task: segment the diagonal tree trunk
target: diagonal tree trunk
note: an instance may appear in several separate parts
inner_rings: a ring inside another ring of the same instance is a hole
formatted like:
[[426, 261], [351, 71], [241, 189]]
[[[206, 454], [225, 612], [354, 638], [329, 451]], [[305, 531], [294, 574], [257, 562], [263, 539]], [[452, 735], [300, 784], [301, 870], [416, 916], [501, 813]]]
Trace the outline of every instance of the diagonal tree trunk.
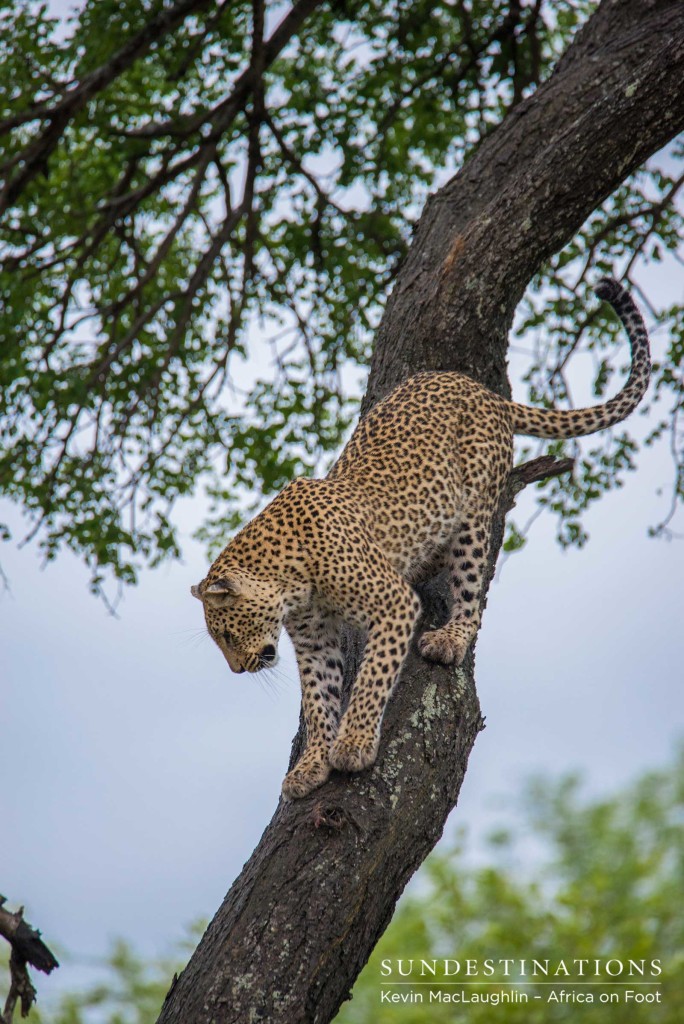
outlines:
[[[510, 393], [506, 373], [507, 332], [525, 287], [542, 262], [569, 240], [596, 206], [652, 154], [684, 128], [684, 4], [679, 0], [604, 0], [546, 82], [488, 137], [458, 175], [428, 201], [379, 329], [364, 411], [406, 376], [425, 369], [460, 370], [503, 394]], [[378, 762], [372, 769], [355, 777], [334, 776], [322, 789], [302, 801], [280, 805], [254, 853], [235, 882], [184, 972], [170, 989], [158, 1024], [221, 1024], [249, 1022], [324, 1024], [332, 1019], [387, 924], [405, 884], [436, 843], [457, 800], [471, 749], [483, 723], [475, 688], [471, 655], [460, 670], [429, 665], [412, 652], [386, 714]], [[501, 545], [503, 518], [518, 489], [530, 480], [568, 467], [540, 464], [513, 473], [492, 545], [491, 567]], [[445, 601], [438, 581], [424, 591], [427, 621], [445, 618]], [[360, 638], [348, 636], [347, 677], [351, 680], [358, 660]], [[293, 758], [301, 743], [301, 729], [294, 743]]]

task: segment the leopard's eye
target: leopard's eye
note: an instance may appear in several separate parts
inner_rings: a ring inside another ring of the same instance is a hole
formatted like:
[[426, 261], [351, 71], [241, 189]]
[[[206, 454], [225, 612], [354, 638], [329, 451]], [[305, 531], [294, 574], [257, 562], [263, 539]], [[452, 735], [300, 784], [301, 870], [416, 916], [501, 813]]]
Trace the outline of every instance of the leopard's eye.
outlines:
[[236, 642], [235, 638], [232, 634], [225, 630], [222, 635], [224, 640], [229, 646], [234, 647], [236, 646]]

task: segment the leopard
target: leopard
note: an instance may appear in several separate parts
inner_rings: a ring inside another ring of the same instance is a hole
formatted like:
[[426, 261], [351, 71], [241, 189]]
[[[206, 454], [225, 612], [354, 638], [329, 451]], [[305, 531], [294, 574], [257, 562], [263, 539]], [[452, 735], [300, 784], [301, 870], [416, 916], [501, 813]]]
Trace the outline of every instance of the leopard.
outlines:
[[[552, 439], [572, 439], [611, 427], [629, 415], [644, 397], [650, 377], [649, 338], [641, 315], [629, 292], [614, 278], [602, 278], [594, 291], [612, 306], [626, 331], [632, 352], [628, 379], [617, 395], [599, 406], [575, 409], [529, 407], [503, 397], [465, 375], [449, 371], [425, 371], [409, 377], [362, 417], [336, 462], [324, 478], [296, 478], [232, 538], [191, 594], [202, 602], [207, 629], [233, 673], [257, 673], [275, 664], [282, 630], [290, 636], [298, 666], [306, 741], [301, 757], [283, 780], [283, 799], [300, 799], [324, 784], [333, 770], [352, 773], [371, 767], [377, 756], [384, 713], [408, 654], [422, 611], [416, 587], [439, 571], [446, 571], [454, 607], [446, 624], [425, 630], [416, 642], [422, 657], [443, 665], [461, 666], [476, 636], [494, 517], [513, 465], [513, 435]], [[344, 658], [341, 644], [344, 625], [362, 630], [367, 640], [345, 709], [343, 705]]]

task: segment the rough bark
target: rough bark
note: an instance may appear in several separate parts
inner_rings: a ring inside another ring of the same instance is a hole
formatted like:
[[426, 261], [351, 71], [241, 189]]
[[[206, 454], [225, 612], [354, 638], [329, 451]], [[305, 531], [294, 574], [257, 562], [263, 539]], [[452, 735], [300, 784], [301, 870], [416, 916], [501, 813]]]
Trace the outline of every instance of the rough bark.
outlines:
[[[544, 85], [512, 111], [503, 124], [485, 140], [461, 172], [428, 201], [379, 330], [364, 409], [409, 375], [424, 369], [457, 369], [507, 395], [506, 342], [515, 306], [539, 265], [574, 235], [588, 214], [651, 154], [684, 128], [684, 4], [679, 0], [604, 0]], [[472, 655], [459, 670], [428, 665], [413, 652], [386, 715], [378, 764], [356, 777], [334, 776], [322, 789], [300, 802], [280, 804], [260, 843], [229, 892], [189, 964], [168, 994], [158, 1024], [201, 1024], [237, 1022], [327, 1022], [332, 1019], [389, 920], [405, 884], [439, 838], [458, 796], [472, 746], [483, 723], [474, 683]], [[501, 544], [503, 517], [517, 490], [547, 466], [512, 476], [492, 546], [492, 567]], [[425, 589], [426, 620], [437, 623], [447, 612], [439, 580]], [[359, 650], [359, 638], [349, 637], [348, 678], [352, 678]]]

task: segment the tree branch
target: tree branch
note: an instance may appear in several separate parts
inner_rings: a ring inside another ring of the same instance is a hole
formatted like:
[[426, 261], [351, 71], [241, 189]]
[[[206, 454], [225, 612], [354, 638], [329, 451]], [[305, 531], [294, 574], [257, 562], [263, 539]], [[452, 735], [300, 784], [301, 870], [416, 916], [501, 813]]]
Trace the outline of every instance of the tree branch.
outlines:
[[0, 1015], [0, 1024], [12, 1024], [16, 1003], [20, 1003], [22, 1017], [26, 1017], [36, 998], [36, 991], [30, 979], [27, 967], [28, 963], [44, 973], [49, 973], [59, 965], [51, 951], [41, 939], [40, 932], [30, 926], [23, 918], [23, 907], [13, 914], [4, 908], [6, 898], [0, 895], [0, 935], [8, 941], [11, 947], [10, 970], [10, 988], [5, 1003], [4, 1010]]
[[46, 121], [46, 127], [13, 160], [22, 164], [21, 170], [13, 177], [8, 177], [0, 193], [0, 215], [12, 205], [32, 178], [45, 167], [50, 155], [57, 146], [68, 123], [92, 98], [104, 89], [145, 53], [150, 46], [178, 27], [190, 14], [208, 4], [210, 0], [181, 0], [172, 7], [163, 9], [155, 16], [145, 23], [144, 27], [104, 64], [88, 74], [73, 88], [64, 87], [64, 94], [58, 102], [38, 105], [13, 115], [0, 123], [0, 134], [31, 121], [38, 120]]
[[519, 465], [510, 472], [508, 485], [509, 493], [517, 494], [529, 484], [562, 475], [573, 470], [574, 466], [574, 460], [569, 458], [558, 459], [553, 456], [544, 455]]
[[[153, 124], [125, 133], [127, 137], [143, 138], [186, 137], [195, 133], [207, 123], [211, 126], [210, 134], [205, 138], [214, 139], [221, 135], [232, 122], [238, 112], [242, 110], [254, 87], [260, 81], [260, 73], [251, 60], [249, 66], [236, 78], [230, 93], [210, 110], [202, 110], [179, 119]], [[261, 63], [262, 71], [272, 64], [284, 48], [297, 33], [306, 19], [318, 7], [322, 5], [323, 0], [298, 0], [272, 34], [263, 44]]]

